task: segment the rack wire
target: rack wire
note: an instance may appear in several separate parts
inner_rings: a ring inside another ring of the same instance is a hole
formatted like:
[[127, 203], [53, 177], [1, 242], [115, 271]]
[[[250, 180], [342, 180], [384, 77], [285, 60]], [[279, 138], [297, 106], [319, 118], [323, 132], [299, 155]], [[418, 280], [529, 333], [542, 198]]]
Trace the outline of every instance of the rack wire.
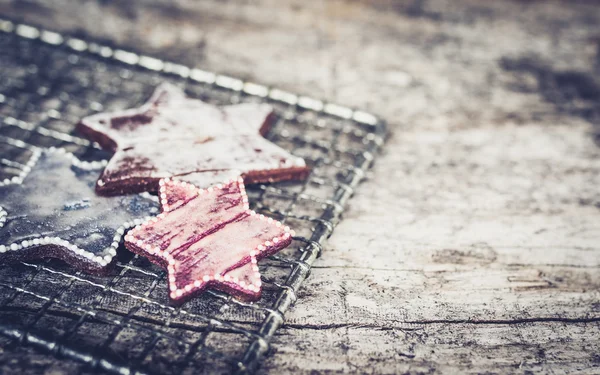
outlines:
[[112, 46], [67, 36], [0, 18], [0, 181], [19, 174], [30, 153], [28, 145], [40, 147], [63, 147], [85, 160], [109, 158], [97, 145], [77, 136], [73, 128], [81, 117], [97, 112], [134, 107], [145, 101], [159, 82], [170, 81], [183, 87], [189, 95], [212, 103], [267, 102], [274, 106], [279, 119], [266, 138], [307, 160], [312, 172], [306, 181], [247, 186], [252, 209], [283, 221], [298, 233], [291, 246], [259, 263], [264, 287], [262, 300], [251, 304], [244, 303], [222, 293], [209, 291], [179, 307], [169, 305], [164, 271], [141, 257], [133, 256], [121, 247], [118, 264], [108, 275], [96, 276], [79, 272], [57, 260], [45, 260], [0, 266], [0, 359], [19, 358], [18, 365], [9, 369], [16, 372], [58, 370], [68, 373], [106, 372], [122, 374], [224, 372], [253, 373], [268, 350], [270, 339], [285, 320], [284, 314], [298, 298], [297, 293], [323, 249], [323, 243], [332, 233], [348, 200], [383, 144], [386, 132], [384, 122], [368, 113], [143, 55]]

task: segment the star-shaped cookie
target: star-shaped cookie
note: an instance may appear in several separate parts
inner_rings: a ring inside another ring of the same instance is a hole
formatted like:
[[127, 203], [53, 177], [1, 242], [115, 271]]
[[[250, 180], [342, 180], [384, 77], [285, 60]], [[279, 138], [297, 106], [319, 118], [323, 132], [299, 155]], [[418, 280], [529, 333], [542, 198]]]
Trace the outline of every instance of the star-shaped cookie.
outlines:
[[25, 168], [28, 172], [23, 179], [0, 187], [0, 262], [53, 257], [61, 259], [83, 270], [94, 272], [103, 271], [112, 261], [115, 256], [118, 245], [126, 229], [142, 222], [152, 215], [158, 214], [158, 203], [151, 199], [140, 195], [131, 195], [119, 197], [102, 197], [95, 194], [94, 187], [101, 165], [79, 161], [76, 157], [62, 149], [49, 149], [44, 151], [36, 150]]
[[78, 127], [81, 133], [115, 153], [97, 183], [97, 192], [106, 195], [158, 190], [158, 181], [163, 178], [175, 178], [192, 183], [201, 188], [242, 176], [246, 183], [268, 182], [304, 178], [308, 171], [304, 160], [294, 156], [262, 137], [269, 131], [274, 115], [270, 105], [249, 103], [218, 107], [195, 99], [188, 98], [179, 87], [165, 83], [158, 87], [149, 101], [138, 108], [118, 112], [97, 114], [82, 119]]
[[292, 239], [293, 232], [281, 223], [249, 209], [243, 180], [239, 178], [207, 189], [200, 189], [189, 183], [170, 179], [161, 180], [159, 191], [163, 213], [130, 231], [125, 238], [125, 246], [133, 252], [147, 257], [153, 262], [160, 265], [168, 270], [170, 297], [176, 302], [182, 301], [210, 287], [220, 290], [246, 300], [257, 300], [260, 296], [261, 286], [260, 275], [257, 265], [257, 260], [274, 253], [289, 245]]

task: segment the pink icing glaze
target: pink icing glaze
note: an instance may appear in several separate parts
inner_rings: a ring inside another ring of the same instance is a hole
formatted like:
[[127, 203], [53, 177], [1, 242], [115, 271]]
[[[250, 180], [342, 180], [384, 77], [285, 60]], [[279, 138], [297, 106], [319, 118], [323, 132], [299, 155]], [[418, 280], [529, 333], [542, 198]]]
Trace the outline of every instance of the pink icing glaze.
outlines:
[[292, 233], [289, 228], [274, 220], [249, 210], [244, 185], [241, 178], [230, 182], [205, 189], [200, 189], [189, 183], [167, 179], [160, 182], [160, 195], [163, 213], [130, 231], [125, 239], [125, 246], [132, 251], [147, 256], [150, 260], [167, 268], [169, 275], [170, 296], [173, 300], [180, 301], [209, 287], [213, 287], [244, 299], [254, 300], [260, 297], [261, 283], [257, 264], [257, 260], [274, 253], [290, 244]]

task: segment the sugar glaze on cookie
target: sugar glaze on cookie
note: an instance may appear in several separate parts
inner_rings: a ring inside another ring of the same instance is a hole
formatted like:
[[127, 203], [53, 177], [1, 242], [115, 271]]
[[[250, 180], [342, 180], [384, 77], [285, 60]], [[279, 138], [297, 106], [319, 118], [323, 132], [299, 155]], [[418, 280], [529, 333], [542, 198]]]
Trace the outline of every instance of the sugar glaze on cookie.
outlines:
[[255, 300], [260, 297], [261, 283], [257, 261], [286, 247], [291, 243], [293, 231], [280, 222], [256, 213], [249, 208], [243, 180], [240, 178], [202, 190], [189, 183], [170, 179], [161, 180], [159, 194], [163, 213], [130, 231], [125, 238], [125, 246], [131, 251], [145, 256], [168, 270], [170, 295], [172, 300], [179, 302], [210, 287], [215, 288], [245, 300]]
[[31, 158], [19, 176], [0, 186], [0, 261], [5, 262], [53, 257], [61, 259], [83, 270], [93, 272], [101, 272], [112, 262], [117, 253], [117, 248], [126, 229], [142, 222], [152, 215], [158, 214], [158, 205], [156, 201], [140, 195], [134, 195], [119, 197], [102, 197], [95, 194], [94, 187], [99, 171], [107, 162], [84, 162], [62, 149], [34, 149]]
[[83, 118], [78, 126], [79, 131], [92, 140], [115, 153], [98, 181], [96, 189], [100, 194], [111, 195], [144, 191], [158, 191], [158, 181], [163, 178], [175, 178], [192, 183], [201, 188], [206, 188], [220, 182], [236, 178], [241, 175], [246, 183], [269, 182], [284, 180], [302, 179], [306, 177], [308, 169], [303, 159], [295, 156], [264, 138], [273, 123], [274, 113], [271, 105], [248, 103], [218, 107], [186, 96], [183, 90], [171, 84], [165, 83], [158, 87], [149, 101], [138, 108], [110, 113], [102, 113]]

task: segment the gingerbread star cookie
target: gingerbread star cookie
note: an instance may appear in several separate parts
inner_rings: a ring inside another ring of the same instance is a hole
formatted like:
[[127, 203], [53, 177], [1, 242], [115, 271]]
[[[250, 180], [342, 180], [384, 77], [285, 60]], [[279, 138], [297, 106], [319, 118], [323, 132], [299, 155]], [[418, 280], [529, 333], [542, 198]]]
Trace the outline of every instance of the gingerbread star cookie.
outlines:
[[169, 179], [161, 180], [159, 191], [163, 213], [130, 231], [125, 238], [125, 246], [133, 252], [147, 257], [153, 262], [168, 269], [170, 296], [175, 302], [180, 302], [208, 288], [215, 288], [245, 300], [255, 300], [260, 297], [261, 283], [257, 261], [286, 247], [291, 243], [293, 231], [279, 222], [256, 213], [249, 208], [243, 180], [240, 178], [202, 190], [186, 182]]
[[242, 176], [246, 183], [268, 182], [304, 178], [309, 171], [303, 159], [296, 157], [264, 138], [273, 122], [273, 111], [270, 105], [249, 103], [219, 107], [186, 97], [185, 93], [175, 85], [165, 83], [158, 87], [149, 101], [138, 108], [111, 113], [100, 113], [82, 119], [78, 127], [81, 132], [90, 139], [97, 142], [104, 148], [114, 151], [114, 155], [99, 179], [96, 188], [97, 192], [104, 195], [111, 195], [144, 191], [157, 191], [159, 179], [172, 177], [192, 183], [201, 188]]
[[83, 270], [94, 272], [101, 272], [112, 262], [121, 239], [126, 229], [143, 222], [151, 215], [158, 215], [158, 204], [155, 200], [139, 195], [131, 195], [119, 197], [103, 197], [95, 195], [94, 186], [102, 164], [82, 162], [62, 149], [51, 149], [43, 151], [36, 150], [24, 170], [24, 179], [16, 178], [0, 186], [0, 262], [4, 262], [51, 257], [61, 259]]

